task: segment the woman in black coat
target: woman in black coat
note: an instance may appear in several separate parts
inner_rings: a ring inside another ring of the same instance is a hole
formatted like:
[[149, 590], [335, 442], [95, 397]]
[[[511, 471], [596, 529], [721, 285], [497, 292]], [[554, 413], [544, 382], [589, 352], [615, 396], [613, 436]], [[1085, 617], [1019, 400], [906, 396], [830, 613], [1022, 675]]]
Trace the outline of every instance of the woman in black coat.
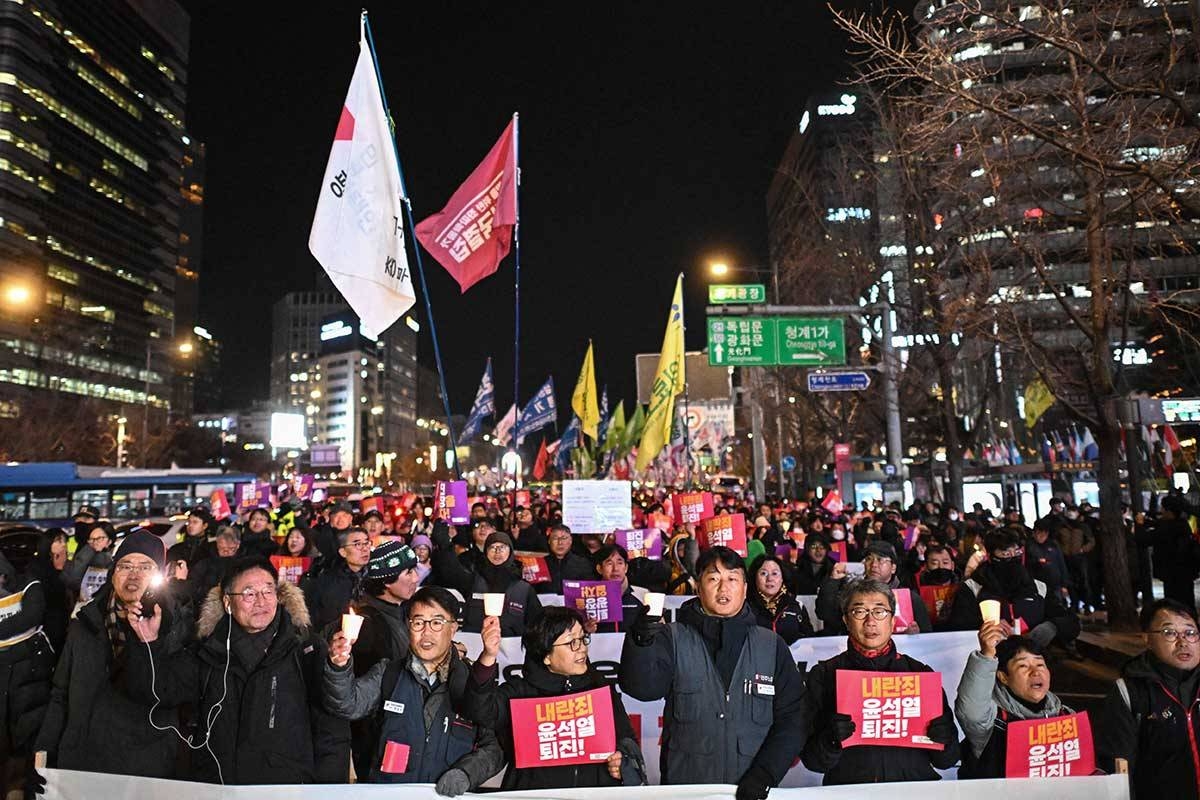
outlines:
[[[584, 618], [574, 609], [549, 607], [537, 622], [530, 626], [523, 638], [526, 655], [522, 675], [498, 684], [499, 667], [496, 660], [500, 645], [500, 632], [496, 617], [487, 618], [483, 632], [484, 651], [472, 669], [468, 687], [466, 712], [477, 724], [494, 729], [504, 751], [508, 767], [503, 778], [502, 789], [511, 790], [639, 785], [644, 782], [645, 768], [639, 744], [615, 686], [609, 685], [588, 659], [589, 635], [584, 632]], [[604, 761], [585, 765], [516, 768], [510, 703], [513, 699], [562, 696], [608, 686], [611, 696], [617, 749]]]
[[467, 602], [463, 630], [470, 632], [480, 632], [484, 621], [483, 595], [489, 593], [504, 594], [504, 610], [499, 618], [504, 636], [520, 636], [542, 615], [542, 605], [533, 587], [522, 579], [522, 570], [514, 559], [512, 539], [503, 532], [494, 532], [488, 536], [484, 548], [484, 557], [478, 560], [474, 569], [467, 569], [454, 554], [447, 527], [443, 521], [434, 525], [433, 543], [437, 546], [432, 557], [433, 569], [432, 584], [457, 590]]
[[780, 635], [789, 646], [802, 637], [814, 635], [814, 630], [807, 612], [786, 589], [784, 579], [784, 565], [780, 558], [774, 555], [764, 555], [752, 561], [749, 572], [754, 588], [747, 595], [759, 626], [771, 630]]

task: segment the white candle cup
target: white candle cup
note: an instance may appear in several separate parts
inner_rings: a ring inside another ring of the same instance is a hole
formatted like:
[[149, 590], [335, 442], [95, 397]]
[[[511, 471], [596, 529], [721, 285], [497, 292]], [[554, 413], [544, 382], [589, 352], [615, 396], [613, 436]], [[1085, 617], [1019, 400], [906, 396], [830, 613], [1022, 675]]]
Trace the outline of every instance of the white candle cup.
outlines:
[[505, 596], [503, 593], [483, 593], [484, 614], [488, 617], [498, 617], [502, 615], [504, 610]]
[[999, 622], [1001, 609], [1000, 602], [996, 600], [984, 600], [979, 603], [981, 615], [984, 622]]
[[341, 629], [351, 643], [355, 642], [359, 635], [363, 620], [362, 616], [352, 613], [342, 614]]
[[647, 614], [650, 616], [662, 617], [666, 595], [662, 593], [651, 592], [647, 592], [644, 597], [644, 602], [647, 608]]

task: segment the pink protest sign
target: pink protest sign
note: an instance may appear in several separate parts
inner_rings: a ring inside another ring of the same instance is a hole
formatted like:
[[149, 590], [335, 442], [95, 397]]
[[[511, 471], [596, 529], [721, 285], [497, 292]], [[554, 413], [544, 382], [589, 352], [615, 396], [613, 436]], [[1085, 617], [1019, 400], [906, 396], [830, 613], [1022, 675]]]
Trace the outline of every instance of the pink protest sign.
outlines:
[[1010, 722], [1007, 731], [1006, 778], [1039, 778], [1090, 775], [1096, 768], [1092, 733], [1087, 711], [1061, 717]]
[[908, 747], [941, 750], [944, 746], [929, 739], [927, 733], [929, 723], [943, 714], [943, 700], [940, 674], [935, 672], [897, 673], [847, 670], [837, 670], [837, 711], [852, 717], [856, 725], [853, 735], [841, 743], [843, 748], [861, 745]]
[[744, 558], [747, 556], [747, 542], [744, 516], [740, 514], [723, 514], [701, 521], [697, 527], [697, 539], [699, 547], [702, 551], [715, 546], [724, 546], [732, 549]]
[[687, 492], [676, 494], [673, 498], [673, 504], [676, 524], [682, 524], [697, 523], [705, 519], [712, 517], [714, 513], [713, 496], [711, 492]]
[[580, 765], [605, 761], [615, 749], [616, 741], [611, 692], [608, 686], [584, 692], [558, 697], [514, 699], [509, 700], [515, 765], [519, 769], [542, 766]]

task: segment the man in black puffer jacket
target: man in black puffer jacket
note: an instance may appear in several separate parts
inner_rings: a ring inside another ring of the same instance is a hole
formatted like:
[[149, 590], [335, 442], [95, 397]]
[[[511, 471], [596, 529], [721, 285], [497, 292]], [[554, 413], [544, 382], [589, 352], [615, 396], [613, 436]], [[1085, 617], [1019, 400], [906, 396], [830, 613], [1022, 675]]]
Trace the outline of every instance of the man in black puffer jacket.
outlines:
[[326, 656], [326, 644], [309, 631], [310, 619], [300, 590], [280, 579], [271, 562], [251, 557], [236, 560], [229, 568], [221, 585], [211, 591], [200, 614], [197, 630], [200, 640], [188, 649], [168, 657], [158, 642], [160, 615], [135, 620], [130, 624], [140, 640], [151, 643], [153, 670], [148, 648], [140, 644], [131, 648], [128, 684], [150, 696], [152, 683], [165, 705], [196, 702], [195, 717], [199, 722], [195, 739], [207, 746], [192, 751], [188, 779], [229, 785], [319, 783], [345, 783], [348, 777], [350, 752], [348, 724], [324, 712], [321, 691], [321, 669]]
[[813, 721], [812, 733], [801, 751], [801, 760], [810, 771], [825, 773], [824, 785], [939, 780], [937, 769], [948, 769], [958, 762], [960, 750], [957, 730], [952, 712], [944, 693], [941, 699], [944, 713], [930, 722], [926, 734], [933, 742], [943, 745], [941, 750], [888, 746], [862, 745], [847, 748], [842, 745], [856, 730], [851, 716], [837, 712], [837, 671], [844, 670], [903, 673], [932, 672], [930, 667], [899, 652], [892, 639], [895, 607], [894, 595], [888, 585], [872, 580], [861, 580], [850, 585], [842, 595], [843, 616], [849, 635], [848, 650], [814, 666], [808, 675], [803, 714]]
[[662, 784], [709, 783], [737, 784], [737, 800], [759, 800], [781, 782], [810, 731], [802, 707], [803, 683], [786, 643], [775, 632], [759, 627], [747, 602], [747, 576], [742, 558], [727, 547], [712, 547], [697, 559], [698, 597], [681, 607], [677, 622], [664, 626], [660, 617], [642, 616], [624, 639], [618, 682], [627, 694], [645, 702], [666, 698], [661, 753]]

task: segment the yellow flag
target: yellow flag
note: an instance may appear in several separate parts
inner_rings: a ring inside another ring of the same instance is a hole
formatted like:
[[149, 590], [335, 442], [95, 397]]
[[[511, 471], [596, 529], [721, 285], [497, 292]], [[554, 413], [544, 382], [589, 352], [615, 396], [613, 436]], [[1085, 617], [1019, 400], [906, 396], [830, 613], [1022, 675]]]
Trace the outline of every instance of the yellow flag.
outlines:
[[572, 409], [581, 421], [581, 430], [594, 440], [598, 437], [598, 428], [600, 420], [600, 414], [598, 404], [592, 344], [590, 340], [583, 364], [571, 401]]
[[1034, 427], [1042, 415], [1055, 403], [1056, 399], [1054, 395], [1040, 378], [1036, 378], [1026, 386], [1024, 397], [1025, 403], [1024, 407], [1025, 419], [1028, 428]]
[[669, 440], [674, 416], [675, 397], [683, 391], [686, 379], [685, 372], [684, 332], [681, 273], [677, 280], [654, 382], [652, 386], [650, 402], [636, 462], [636, 468], [641, 471], [656, 457]]

